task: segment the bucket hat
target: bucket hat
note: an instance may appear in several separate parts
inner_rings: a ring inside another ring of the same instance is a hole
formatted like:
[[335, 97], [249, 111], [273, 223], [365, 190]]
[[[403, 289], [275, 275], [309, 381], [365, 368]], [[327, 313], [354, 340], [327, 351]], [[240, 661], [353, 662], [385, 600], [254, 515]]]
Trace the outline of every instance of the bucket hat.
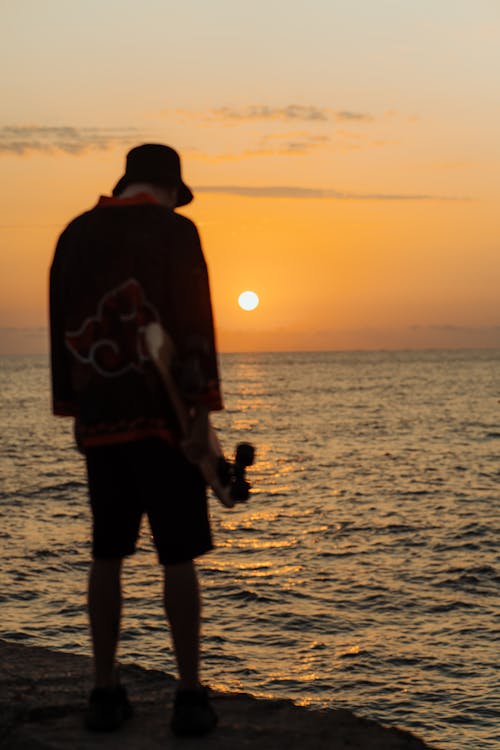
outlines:
[[184, 183], [182, 179], [180, 158], [177, 152], [171, 147], [160, 144], [143, 144], [132, 149], [127, 153], [125, 174], [121, 178], [113, 189], [113, 196], [117, 196], [129, 185], [136, 182], [146, 182], [168, 188], [178, 187], [178, 199], [175, 207], [186, 205], [194, 199], [191, 191]]

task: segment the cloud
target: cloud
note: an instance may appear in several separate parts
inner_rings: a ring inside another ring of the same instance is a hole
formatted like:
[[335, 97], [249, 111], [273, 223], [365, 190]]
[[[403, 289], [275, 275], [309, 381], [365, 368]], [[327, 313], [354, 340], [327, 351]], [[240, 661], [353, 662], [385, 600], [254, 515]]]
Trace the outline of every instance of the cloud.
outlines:
[[312, 142], [326, 142], [330, 140], [330, 137], [326, 135], [321, 135], [307, 131], [301, 130], [295, 130], [293, 131], [289, 131], [277, 133], [270, 133], [262, 136], [262, 141], [266, 141], [270, 142], [278, 140], [295, 139], [303, 139]]
[[263, 134], [255, 140], [255, 145], [245, 149], [222, 152], [204, 151], [194, 148], [185, 148], [182, 153], [187, 154], [193, 159], [213, 163], [244, 160], [256, 157], [307, 155], [320, 150], [327, 149], [337, 154], [350, 152], [356, 150], [371, 148], [383, 148], [393, 145], [399, 141], [368, 138], [366, 135], [339, 130], [335, 130], [332, 135], [310, 133], [299, 131], [295, 132], [271, 133]]
[[323, 330], [311, 328], [304, 330], [287, 327], [258, 330], [230, 330], [222, 328], [218, 333], [218, 341], [222, 351], [230, 352], [247, 351], [268, 351], [272, 352], [285, 351], [359, 351], [388, 350], [465, 349], [497, 349], [500, 344], [500, 326], [468, 327], [456, 326], [451, 334], [446, 326], [420, 326], [418, 336], [414, 330], [404, 327], [367, 327], [348, 329]]
[[265, 156], [283, 156], [304, 155], [329, 146], [331, 140], [330, 136], [300, 132], [277, 133], [262, 135], [257, 141], [254, 147], [237, 151], [217, 152], [203, 152], [198, 149], [188, 148], [183, 150], [184, 155], [189, 154], [190, 158], [201, 161], [216, 163], [228, 161], [236, 161]]
[[373, 121], [374, 117], [368, 113], [364, 113], [348, 111], [337, 111], [333, 113], [333, 119], [340, 121]]
[[14, 335], [26, 338], [37, 338], [42, 337], [48, 335], [48, 328], [45, 326], [22, 327], [7, 326], [3, 327], [0, 327], [0, 335]]
[[232, 122], [260, 121], [297, 122], [303, 121], [308, 122], [324, 123], [335, 121], [346, 121], [351, 122], [360, 121], [369, 122], [375, 118], [368, 113], [345, 110], [339, 110], [311, 105], [303, 105], [291, 104], [281, 107], [275, 107], [261, 104], [259, 105], [249, 105], [241, 107], [232, 107], [226, 106], [214, 108], [204, 113], [197, 113], [187, 110], [177, 110], [177, 114], [199, 117], [204, 117], [210, 120]]
[[201, 193], [235, 195], [243, 197], [258, 198], [262, 197], [267, 198], [316, 199], [351, 200], [366, 201], [370, 200], [389, 201], [416, 201], [469, 200], [461, 197], [414, 193], [362, 193], [346, 192], [333, 189], [311, 188], [295, 186], [255, 186], [233, 185], [205, 185], [195, 187], [195, 192]]
[[313, 106], [295, 105], [289, 105], [281, 108], [264, 105], [250, 105], [246, 107], [238, 109], [227, 107], [215, 108], [211, 114], [219, 119], [254, 120], [291, 120], [314, 121], [327, 121], [329, 118], [327, 110]]
[[38, 126], [34, 125], [22, 126], [0, 126], [0, 154], [12, 154], [22, 156], [32, 153], [39, 153], [52, 154], [58, 152], [74, 155], [78, 155], [91, 150], [107, 151], [116, 145], [128, 145], [137, 140], [139, 132], [136, 128], [81, 128], [66, 126]]
[[318, 149], [324, 148], [331, 142], [328, 136], [313, 135], [303, 133], [299, 134], [278, 135], [276, 134], [263, 136], [260, 140], [259, 146], [253, 149], [247, 149], [240, 153], [239, 158], [245, 158], [259, 156], [294, 155], [304, 155]]
[[[218, 331], [218, 340], [221, 351], [315, 351], [338, 350], [395, 350], [443, 348], [454, 349], [468, 348], [479, 349], [498, 349], [500, 345], [500, 325], [477, 326], [436, 324], [380, 328], [370, 327], [331, 330], [310, 328], [306, 330], [297, 330], [291, 327], [249, 331], [228, 330], [223, 328]], [[0, 355], [31, 354], [46, 354], [48, 350], [48, 330], [44, 327], [22, 328], [0, 328]]]
[[478, 334], [478, 332], [482, 334], [489, 334], [495, 336], [500, 337], [500, 325], [482, 326], [473, 326], [450, 324], [433, 324], [425, 325], [415, 324], [408, 327], [412, 333], [436, 333], [456, 335], [469, 335], [474, 336]]
[[49, 335], [47, 327], [0, 327], [0, 356], [6, 355], [27, 354], [46, 354], [48, 350]]
[[259, 155], [264, 154], [270, 155], [283, 154], [291, 155], [296, 154], [305, 154], [317, 149], [326, 147], [330, 142], [330, 137], [326, 135], [321, 135], [299, 131], [297, 132], [264, 135], [261, 139], [260, 143], [261, 149], [250, 150], [244, 151], [245, 156]]

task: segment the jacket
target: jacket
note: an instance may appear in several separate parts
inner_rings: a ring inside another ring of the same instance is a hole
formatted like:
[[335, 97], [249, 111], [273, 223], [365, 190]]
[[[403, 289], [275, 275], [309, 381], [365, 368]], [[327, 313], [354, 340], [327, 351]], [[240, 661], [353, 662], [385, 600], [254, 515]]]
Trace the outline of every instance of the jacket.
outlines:
[[83, 450], [89, 447], [156, 437], [176, 443], [178, 428], [174, 413], [145, 346], [143, 328], [151, 321], [159, 321], [170, 335], [176, 348], [178, 372], [182, 375], [183, 364], [195, 358], [202, 377], [197, 389], [186, 392], [186, 398], [206, 404], [209, 410], [222, 410], [213, 320], [208, 274], [197, 230], [191, 221], [166, 208], [146, 193], [126, 199], [101, 197], [96, 207], [74, 219], [63, 232], [58, 241], [50, 271], [50, 322], [53, 414], [74, 417], [78, 445]]

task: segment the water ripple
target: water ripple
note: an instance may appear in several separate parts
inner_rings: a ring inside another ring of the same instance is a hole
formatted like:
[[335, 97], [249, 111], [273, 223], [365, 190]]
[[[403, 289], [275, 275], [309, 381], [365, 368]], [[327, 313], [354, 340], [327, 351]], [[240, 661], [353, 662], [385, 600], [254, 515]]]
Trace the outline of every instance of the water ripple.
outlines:
[[[255, 487], [250, 504], [228, 513], [214, 503], [210, 506], [217, 549], [200, 562], [204, 596], [204, 666], [207, 680], [222, 687], [291, 698], [306, 705], [350, 708], [382, 721], [407, 726], [444, 750], [485, 750], [496, 746], [498, 711], [497, 664], [499, 615], [495, 607], [500, 587], [498, 548], [498, 427], [491, 416], [498, 401], [500, 355], [494, 352], [342, 353], [224, 356], [222, 362], [228, 411], [214, 416], [228, 447], [243, 439], [257, 442], [257, 462], [251, 472]], [[3, 422], [0, 445], [5, 467], [0, 493], [3, 637], [83, 652], [89, 652], [85, 598], [89, 552], [89, 514], [83, 460], [74, 450], [70, 421], [50, 418], [47, 363], [40, 359], [19, 361], [12, 357], [0, 370], [0, 405]], [[123, 658], [175, 673], [161, 602], [161, 576], [146, 529], [136, 556], [125, 563]]]

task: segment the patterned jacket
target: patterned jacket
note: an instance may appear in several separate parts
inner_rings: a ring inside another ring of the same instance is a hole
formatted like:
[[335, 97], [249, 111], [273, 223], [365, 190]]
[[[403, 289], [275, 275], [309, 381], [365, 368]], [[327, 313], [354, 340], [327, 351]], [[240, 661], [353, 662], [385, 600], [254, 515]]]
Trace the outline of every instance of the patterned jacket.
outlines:
[[101, 197], [96, 207], [73, 220], [59, 237], [50, 272], [50, 320], [53, 410], [56, 415], [74, 417], [78, 445], [83, 450], [91, 446], [119, 443], [157, 436], [172, 442], [176, 440], [176, 419], [145, 347], [143, 329], [147, 323], [157, 319], [167, 330], [175, 345], [180, 374], [184, 364], [195, 357], [203, 378], [197, 392], [191, 394], [192, 401], [204, 402], [211, 411], [222, 409], [208, 276], [197, 230], [191, 221], [160, 205], [149, 194], [126, 199]]

